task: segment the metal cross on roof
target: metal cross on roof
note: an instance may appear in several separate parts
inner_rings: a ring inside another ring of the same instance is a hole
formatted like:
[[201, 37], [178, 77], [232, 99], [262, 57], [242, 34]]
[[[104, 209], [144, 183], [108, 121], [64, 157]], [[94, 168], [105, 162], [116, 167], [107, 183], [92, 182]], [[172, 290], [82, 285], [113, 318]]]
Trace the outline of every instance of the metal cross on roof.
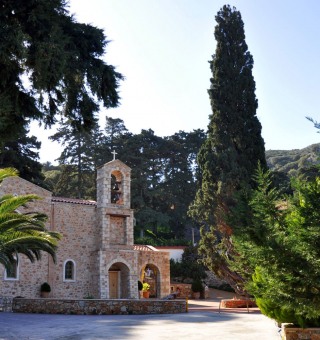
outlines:
[[117, 153], [116, 152], [114, 149], [113, 152], [111, 152], [113, 155], [113, 160], [117, 159], [115, 158]]

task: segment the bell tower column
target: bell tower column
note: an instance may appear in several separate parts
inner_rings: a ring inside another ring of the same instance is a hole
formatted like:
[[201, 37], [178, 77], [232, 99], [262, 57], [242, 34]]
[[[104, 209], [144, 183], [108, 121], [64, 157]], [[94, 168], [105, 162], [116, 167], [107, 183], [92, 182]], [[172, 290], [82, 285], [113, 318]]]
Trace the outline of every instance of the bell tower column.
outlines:
[[125, 284], [132, 288], [122, 290], [129, 296], [119, 296], [122, 298], [137, 295], [136, 286], [138, 278], [137, 273], [137, 254], [133, 249], [134, 240], [133, 211], [131, 208], [130, 195], [131, 169], [121, 161], [116, 159], [114, 154], [114, 159], [101, 167], [97, 171], [97, 226], [100, 231], [100, 237], [98, 241], [99, 251], [98, 257], [100, 278], [99, 286], [101, 298], [110, 298], [110, 288], [109, 271], [120, 270], [120, 286]]

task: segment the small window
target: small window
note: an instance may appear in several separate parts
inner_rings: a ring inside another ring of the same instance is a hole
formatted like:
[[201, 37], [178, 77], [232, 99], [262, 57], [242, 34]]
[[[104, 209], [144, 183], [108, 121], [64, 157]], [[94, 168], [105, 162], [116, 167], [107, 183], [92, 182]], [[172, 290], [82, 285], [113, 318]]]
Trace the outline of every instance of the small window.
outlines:
[[18, 280], [19, 278], [19, 269], [18, 262], [16, 259], [15, 261], [9, 268], [5, 270], [5, 280]]
[[66, 260], [64, 264], [64, 281], [75, 281], [75, 264], [73, 260]]

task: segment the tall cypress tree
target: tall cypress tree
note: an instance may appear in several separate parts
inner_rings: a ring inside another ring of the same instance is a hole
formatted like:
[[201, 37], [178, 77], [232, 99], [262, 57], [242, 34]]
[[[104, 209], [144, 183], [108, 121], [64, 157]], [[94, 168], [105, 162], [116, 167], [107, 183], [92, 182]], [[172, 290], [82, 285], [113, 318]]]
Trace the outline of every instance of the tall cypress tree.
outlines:
[[216, 52], [210, 62], [210, 68], [212, 72], [211, 85], [208, 91], [212, 109], [206, 140], [202, 146], [198, 155], [198, 161], [202, 175], [202, 179], [194, 201], [190, 209], [190, 214], [202, 224], [202, 236], [200, 250], [208, 267], [236, 288], [241, 281], [241, 277], [229, 269], [226, 259], [234, 256], [231, 239], [232, 229], [227, 216], [236, 204], [236, 195], [252, 186], [252, 176], [259, 162], [266, 167], [264, 142], [261, 136], [261, 125], [256, 116], [256, 110], [258, 105], [255, 93], [255, 82], [252, 74], [253, 60], [245, 41], [244, 25], [240, 12], [226, 4], [218, 13], [216, 17], [217, 24], [215, 28]]

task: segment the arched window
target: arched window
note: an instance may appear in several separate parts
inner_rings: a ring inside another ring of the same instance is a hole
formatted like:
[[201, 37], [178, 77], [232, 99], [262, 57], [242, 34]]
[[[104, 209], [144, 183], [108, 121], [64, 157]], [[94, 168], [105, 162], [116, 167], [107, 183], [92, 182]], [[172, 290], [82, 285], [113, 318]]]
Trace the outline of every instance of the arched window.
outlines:
[[66, 281], [75, 281], [76, 277], [76, 268], [75, 263], [74, 261], [69, 259], [64, 262], [64, 275], [63, 280]]
[[19, 280], [19, 267], [18, 262], [16, 259], [15, 261], [10, 268], [6, 269], [5, 272], [4, 279], [7, 280]]
[[116, 170], [117, 171], [113, 171], [111, 175], [111, 203], [116, 204], [123, 204], [123, 200], [122, 183], [122, 175], [120, 171]]

